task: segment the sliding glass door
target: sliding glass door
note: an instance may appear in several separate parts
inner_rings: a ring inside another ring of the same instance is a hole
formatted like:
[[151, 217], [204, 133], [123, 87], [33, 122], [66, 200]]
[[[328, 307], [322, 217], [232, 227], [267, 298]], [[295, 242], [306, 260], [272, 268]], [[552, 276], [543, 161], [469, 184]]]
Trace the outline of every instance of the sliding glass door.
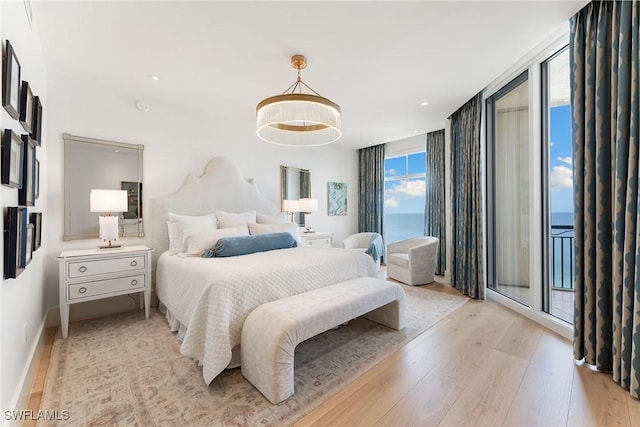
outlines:
[[529, 122], [529, 87], [528, 74], [525, 72], [487, 99], [487, 133], [488, 219], [488, 287], [525, 305], [530, 307], [530, 255], [532, 248], [530, 237], [531, 206]]

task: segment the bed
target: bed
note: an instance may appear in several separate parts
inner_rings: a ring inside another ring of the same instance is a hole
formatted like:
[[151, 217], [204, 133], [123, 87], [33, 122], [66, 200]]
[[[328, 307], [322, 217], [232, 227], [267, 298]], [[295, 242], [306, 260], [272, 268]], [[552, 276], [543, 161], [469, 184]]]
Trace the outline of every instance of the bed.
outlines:
[[239, 365], [239, 346], [243, 322], [251, 311], [264, 303], [363, 276], [377, 277], [377, 267], [372, 258], [362, 252], [333, 248], [319, 248], [302, 245], [298, 247], [223, 258], [203, 258], [196, 256], [184, 256], [170, 253], [167, 223], [170, 213], [185, 215], [204, 215], [218, 211], [235, 212], [257, 211], [266, 215], [278, 214], [277, 205], [262, 196], [252, 181], [244, 179], [239, 168], [230, 159], [219, 157], [210, 161], [201, 177], [189, 176], [181, 188], [174, 194], [152, 200], [153, 213], [152, 236], [156, 268], [156, 292], [171, 329], [181, 341], [181, 352], [202, 364], [204, 381], [208, 384], [226, 368]]

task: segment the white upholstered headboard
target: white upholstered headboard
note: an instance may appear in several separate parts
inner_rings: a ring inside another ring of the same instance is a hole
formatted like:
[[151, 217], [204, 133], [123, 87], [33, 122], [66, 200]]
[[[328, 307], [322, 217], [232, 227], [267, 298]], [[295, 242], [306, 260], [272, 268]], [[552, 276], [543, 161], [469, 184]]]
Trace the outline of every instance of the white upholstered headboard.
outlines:
[[230, 212], [241, 212], [251, 210], [266, 214], [274, 214], [280, 211], [278, 204], [265, 198], [259, 191], [253, 182], [244, 178], [239, 168], [231, 159], [223, 157], [216, 157], [209, 161], [202, 175], [198, 177], [189, 174], [180, 189], [170, 195], [151, 199], [152, 211], [152, 241], [155, 260], [168, 249], [169, 245], [168, 233], [166, 224], [169, 212], [186, 215], [202, 215], [212, 213], [219, 210]]

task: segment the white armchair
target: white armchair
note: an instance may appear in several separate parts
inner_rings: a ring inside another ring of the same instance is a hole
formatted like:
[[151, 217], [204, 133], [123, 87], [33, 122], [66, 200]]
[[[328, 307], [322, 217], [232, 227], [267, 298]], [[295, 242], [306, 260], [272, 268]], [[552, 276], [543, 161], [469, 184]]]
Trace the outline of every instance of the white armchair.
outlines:
[[[379, 267], [380, 265], [380, 259], [384, 254], [384, 245], [382, 241], [382, 237], [380, 234], [372, 232], [362, 232], [351, 235], [342, 241], [342, 247], [346, 249], [353, 249], [362, 251], [370, 254]], [[371, 251], [373, 244], [375, 250]]]
[[436, 254], [439, 242], [439, 238], [428, 236], [421, 236], [400, 241], [387, 245], [387, 276], [391, 278], [410, 285], [418, 285], [427, 284], [435, 281], [435, 277]]

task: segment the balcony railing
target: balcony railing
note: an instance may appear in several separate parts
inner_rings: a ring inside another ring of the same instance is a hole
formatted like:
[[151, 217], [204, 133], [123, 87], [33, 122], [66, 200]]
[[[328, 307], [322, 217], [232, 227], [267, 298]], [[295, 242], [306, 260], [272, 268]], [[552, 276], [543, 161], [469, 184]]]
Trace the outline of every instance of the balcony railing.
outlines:
[[566, 290], [573, 291], [575, 274], [574, 263], [574, 227], [571, 225], [551, 225], [551, 272], [552, 288], [555, 290]]

